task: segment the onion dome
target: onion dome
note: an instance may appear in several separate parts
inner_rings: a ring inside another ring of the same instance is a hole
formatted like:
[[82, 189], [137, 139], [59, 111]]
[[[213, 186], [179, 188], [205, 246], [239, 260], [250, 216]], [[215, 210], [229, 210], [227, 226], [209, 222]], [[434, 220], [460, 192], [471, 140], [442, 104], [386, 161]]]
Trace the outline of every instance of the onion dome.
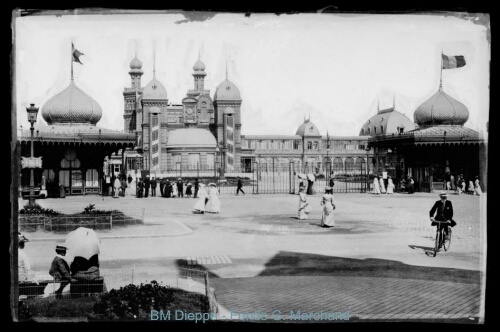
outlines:
[[70, 84], [66, 89], [49, 99], [42, 108], [42, 116], [48, 124], [62, 124], [66, 123], [75, 124], [90, 124], [94, 125], [102, 118], [102, 108], [95, 100], [79, 88], [76, 85], [72, 79]]
[[142, 62], [136, 57], [134, 57], [130, 63], [130, 69], [135, 70], [140, 70], [142, 67]]
[[201, 147], [210, 148], [215, 148], [217, 144], [216, 140], [214, 136], [209, 130], [196, 128], [188, 128], [184, 129], [177, 129], [169, 133], [166, 148], [177, 148], [192, 147], [203, 148]]
[[227, 79], [221, 83], [217, 88], [214, 95], [214, 101], [241, 101], [241, 97], [240, 92], [236, 85]]
[[154, 78], [147, 84], [143, 91], [143, 95], [142, 99], [144, 100], [148, 99], [163, 100], [167, 100], [167, 91], [166, 89], [161, 82], [156, 79], [156, 77], [152, 77]]
[[193, 67], [193, 70], [196, 71], [204, 71], [205, 69], [205, 65], [201, 60], [197, 60], [197, 61]]
[[297, 130], [295, 135], [298, 135], [303, 137], [308, 136], [321, 136], [318, 129], [315, 124], [311, 123], [309, 119], [305, 119], [303, 124], [301, 124]]
[[420, 126], [439, 125], [464, 125], [469, 117], [469, 112], [466, 106], [450, 96], [440, 89], [439, 91], [418, 107], [414, 113], [414, 122]]

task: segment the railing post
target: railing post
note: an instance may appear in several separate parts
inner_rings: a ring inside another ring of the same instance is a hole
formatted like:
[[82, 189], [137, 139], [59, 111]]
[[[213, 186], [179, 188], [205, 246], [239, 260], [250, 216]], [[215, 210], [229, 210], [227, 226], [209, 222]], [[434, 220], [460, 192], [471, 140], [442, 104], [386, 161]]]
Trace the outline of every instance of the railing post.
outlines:
[[112, 229], [113, 220], [113, 216], [111, 212], [110, 219], [110, 229]]

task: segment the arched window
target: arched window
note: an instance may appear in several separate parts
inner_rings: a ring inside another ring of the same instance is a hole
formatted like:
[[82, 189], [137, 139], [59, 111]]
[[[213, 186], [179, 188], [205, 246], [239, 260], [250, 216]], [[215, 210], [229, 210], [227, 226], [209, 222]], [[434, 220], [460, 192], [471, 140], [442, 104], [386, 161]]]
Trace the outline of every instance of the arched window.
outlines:
[[384, 133], [384, 127], [385, 126], [381, 125], [381, 133]]
[[374, 134], [378, 133], [377, 132], [377, 128], [375, 126], [374, 128]]
[[307, 143], [307, 149], [310, 150], [312, 149], [312, 142], [310, 141], [308, 142]]
[[370, 128], [367, 129], [368, 131], [369, 136], [371, 133], [371, 129]]
[[366, 134], [365, 133], [365, 129], [363, 127], [362, 131], [362, 135]]

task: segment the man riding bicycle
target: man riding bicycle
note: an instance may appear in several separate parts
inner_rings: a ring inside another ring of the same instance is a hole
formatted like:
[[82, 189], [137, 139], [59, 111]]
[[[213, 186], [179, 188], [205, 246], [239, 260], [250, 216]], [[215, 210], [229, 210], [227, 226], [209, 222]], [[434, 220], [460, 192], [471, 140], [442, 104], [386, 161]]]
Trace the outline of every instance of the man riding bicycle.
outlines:
[[[434, 205], [430, 211], [430, 219], [432, 222], [431, 226], [437, 226], [436, 220], [441, 222], [450, 221], [451, 223], [450, 227], [455, 227], [456, 223], [453, 219], [453, 209], [451, 201], [447, 200], [447, 192], [442, 192], [439, 194], [440, 200], [436, 201]], [[438, 224], [441, 228], [444, 228], [444, 233], [446, 238], [448, 238], [448, 229], [447, 224]]]

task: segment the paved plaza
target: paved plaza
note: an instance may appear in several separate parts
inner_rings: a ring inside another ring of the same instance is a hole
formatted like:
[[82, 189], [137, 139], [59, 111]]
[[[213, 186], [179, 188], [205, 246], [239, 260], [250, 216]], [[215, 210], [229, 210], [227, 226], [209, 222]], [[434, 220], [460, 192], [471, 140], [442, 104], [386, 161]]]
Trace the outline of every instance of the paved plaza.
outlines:
[[[483, 314], [482, 300], [486, 241], [485, 222], [480, 223], [486, 211], [486, 196], [449, 195], [454, 207], [454, 218], [458, 224], [454, 229], [450, 250], [431, 258], [424, 253], [434, 245], [435, 229], [430, 226], [428, 212], [438, 197], [427, 193], [382, 195], [358, 194], [334, 194], [336, 202], [335, 219], [336, 227], [329, 229], [319, 227], [321, 217], [320, 194], [308, 197], [313, 207], [309, 220], [297, 220], [298, 196], [290, 194], [233, 196], [221, 195], [222, 213], [200, 215], [190, 212], [196, 199], [154, 197], [138, 199], [133, 196], [115, 199], [109, 197], [89, 196], [36, 200], [41, 206], [67, 213], [81, 212], [88, 204], [95, 204], [95, 208], [104, 210], [117, 209], [131, 216], [144, 218], [144, 224], [97, 231], [102, 240], [100, 259], [102, 272], [123, 268], [192, 267], [208, 270], [211, 286], [216, 294], [222, 315], [228, 317], [230, 312], [248, 313], [281, 311], [283, 320], [294, 321], [289, 312], [350, 312], [350, 320], [449, 320], [475, 323]], [[46, 272], [54, 255], [55, 244], [64, 241], [64, 235], [38, 230], [26, 234], [30, 241], [25, 249], [36, 271]], [[20, 200], [20, 207], [28, 202]]]

